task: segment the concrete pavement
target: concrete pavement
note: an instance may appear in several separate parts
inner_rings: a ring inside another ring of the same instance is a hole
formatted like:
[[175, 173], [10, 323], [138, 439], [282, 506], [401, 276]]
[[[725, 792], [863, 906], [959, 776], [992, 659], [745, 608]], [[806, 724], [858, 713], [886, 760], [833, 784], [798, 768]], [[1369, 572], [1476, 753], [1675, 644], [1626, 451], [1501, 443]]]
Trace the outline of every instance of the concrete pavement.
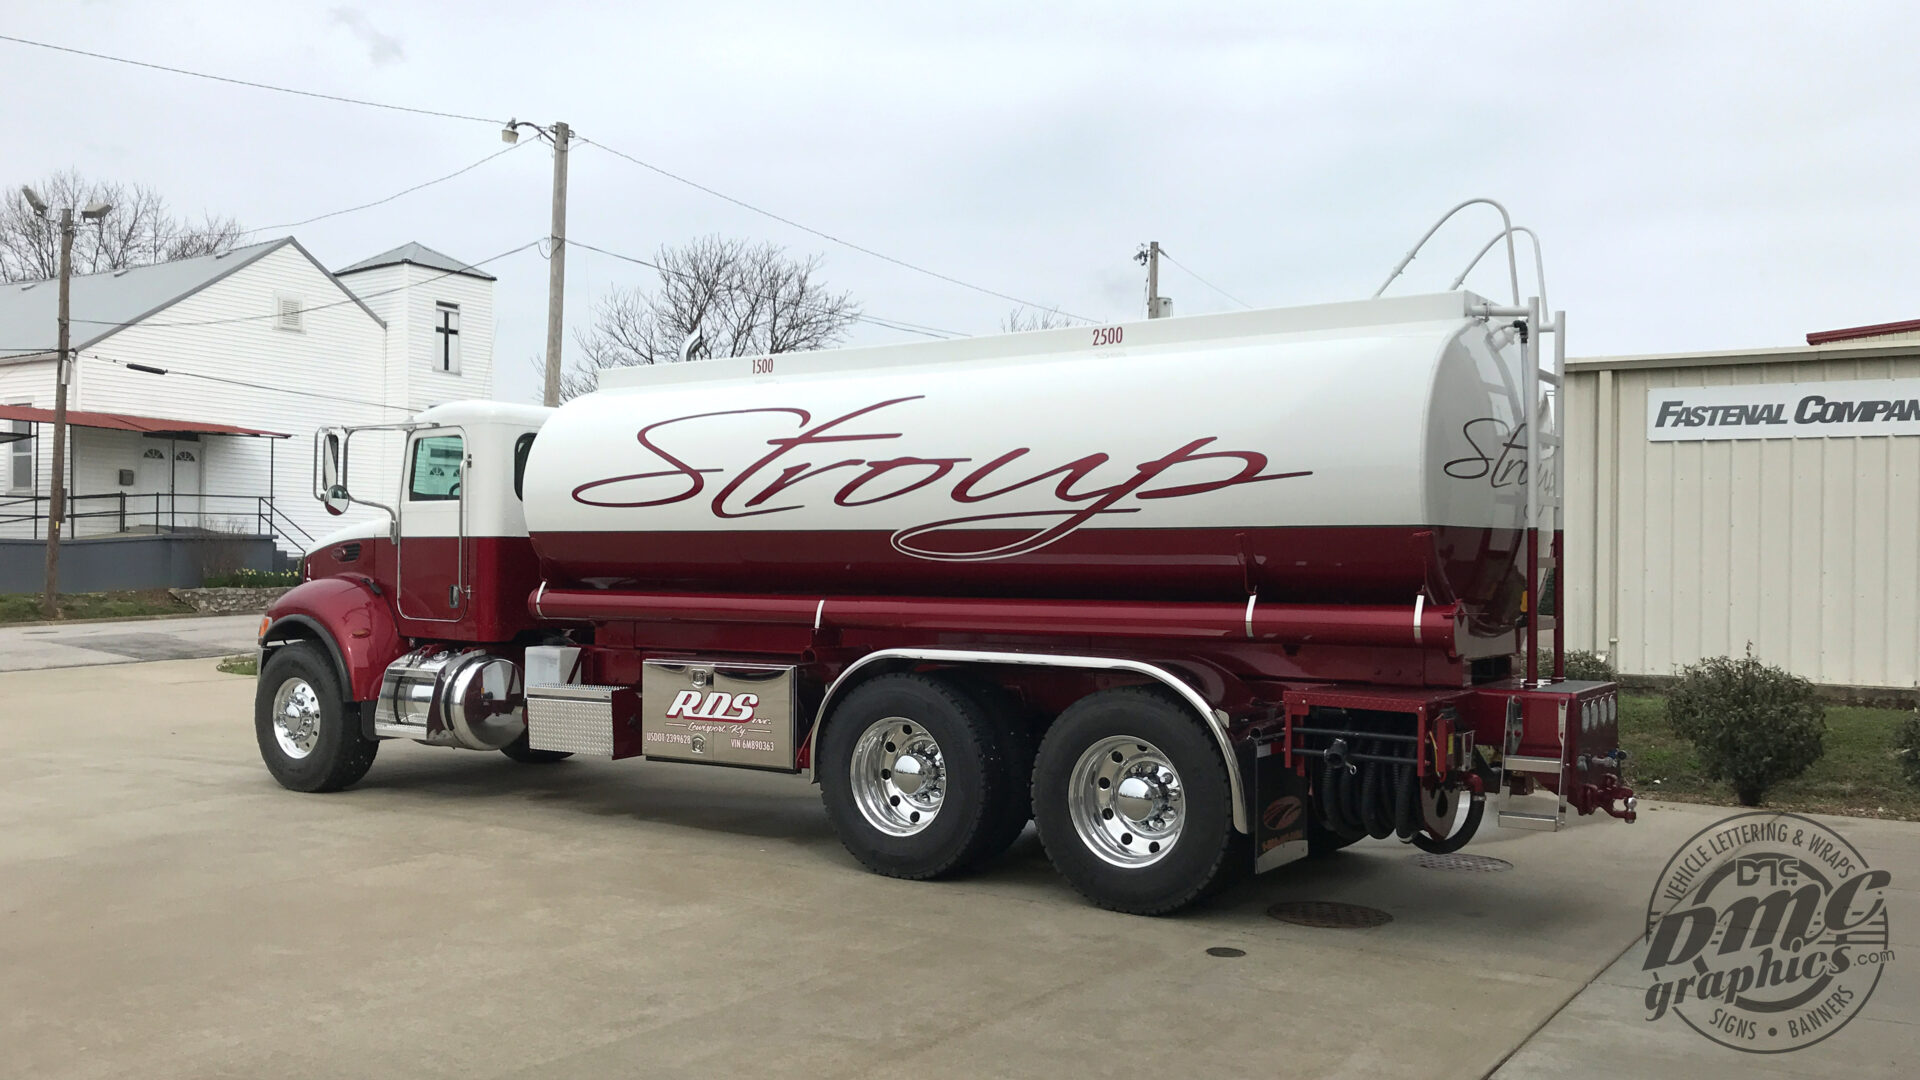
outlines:
[[[812, 787], [793, 777], [655, 763], [572, 762], [520, 767], [501, 757], [387, 742], [366, 781], [348, 793], [308, 797], [278, 789], [258, 761], [250, 720], [253, 683], [196, 660], [0, 676], [0, 1065], [0, 1077], [302, 1077], [903, 1076], [1453, 1077], [1622, 1076], [1732, 1077], [1756, 1070], [1890, 1077], [1920, 1049], [1912, 1025], [1920, 959], [1895, 962], [1861, 1020], [1806, 1053], [1758, 1060], [1674, 1027], [1642, 1023], [1631, 969], [1614, 964], [1640, 935], [1649, 888], [1679, 843], [1725, 811], [1679, 806], [1650, 810], [1637, 825], [1587, 820], [1560, 835], [1490, 830], [1467, 851], [1512, 861], [1505, 873], [1424, 869], [1395, 842], [1374, 842], [1253, 880], [1192, 915], [1154, 921], [1087, 908], [1051, 871], [1031, 831], [991, 873], [926, 885], [867, 875], [837, 845]], [[1920, 826], [1842, 821], [1840, 827], [1907, 891], [1920, 879]], [[1370, 930], [1309, 929], [1267, 918], [1268, 905], [1287, 900], [1339, 900], [1385, 909], [1394, 921]], [[1896, 945], [1912, 941], [1920, 910], [1908, 891], [1892, 914]]]
[[216, 657], [251, 651], [257, 645], [258, 613], [227, 616], [187, 616], [171, 618], [44, 624], [0, 627], [0, 671], [18, 671], [145, 661]]

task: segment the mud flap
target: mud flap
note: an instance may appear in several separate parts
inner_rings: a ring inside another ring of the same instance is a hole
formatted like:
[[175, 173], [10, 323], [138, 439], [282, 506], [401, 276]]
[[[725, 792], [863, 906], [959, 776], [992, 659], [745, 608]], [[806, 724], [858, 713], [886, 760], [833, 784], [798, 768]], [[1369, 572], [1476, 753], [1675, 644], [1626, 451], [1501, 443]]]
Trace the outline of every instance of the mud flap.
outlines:
[[1243, 756], [1243, 770], [1251, 781], [1248, 787], [1250, 799], [1249, 816], [1252, 827], [1255, 873], [1261, 873], [1308, 856], [1308, 786], [1306, 780], [1285, 766], [1282, 741], [1275, 740], [1251, 747], [1252, 760], [1249, 764]]

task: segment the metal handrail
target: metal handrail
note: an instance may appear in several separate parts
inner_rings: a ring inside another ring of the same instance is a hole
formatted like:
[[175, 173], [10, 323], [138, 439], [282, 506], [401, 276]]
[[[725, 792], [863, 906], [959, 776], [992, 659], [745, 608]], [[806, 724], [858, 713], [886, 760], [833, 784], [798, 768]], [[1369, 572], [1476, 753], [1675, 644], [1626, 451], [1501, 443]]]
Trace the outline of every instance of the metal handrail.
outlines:
[[1382, 295], [1413, 260], [1427, 241], [1459, 211], [1471, 205], [1484, 204], [1494, 207], [1501, 214], [1506, 239], [1513, 303], [1517, 307], [1521, 304], [1517, 267], [1517, 257], [1512, 237], [1513, 227], [1510, 216], [1503, 204], [1488, 198], [1473, 198], [1461, 202], [1445, 213], [1407, 253], [1373, 295], [1376, 298]]
[[[126, 532], [129, 524], [151, 523], [157, 530], [167, 523], [177, 530], [179, 517], [202, 521], [210, 517], [246, 515], [245, 504], [250, 503], [259, 534], [283, 540], [305, 552], [315, 540], [303, 526], [279, 509], [273, 496], [223, 493], [144, 492], [140, 493], [109, 492], [67, 495], [62, 517], [64, 523], [101, 518], [117, 518], [117, 532]], [[40, 506], [51, 501], [49, 494], [0, 496], [0, 511], [23, 505], [29, 507], [29, 513], [0, 513], [0, 526], [24, 522], [33, 522], [36, 540], [39, 521], [51, 518]], [[78, 507], [82, 502], [113, 501], [110, 509], [84, 510]], [[181, 509], [177, 503], [183, 498], [198, 502], [192, 509]]]
[[1542, 310], [1551, 311], [1547, 289], [1541, 245], [1539, 239], [1533, 230], [1525, 226], [1513, 226], [1491, 238], [1461, 273], [1450, 284], [1449, 291], [1459, 289], [1467, 277], [1492, 248], [1503, 239], [1510, 239], [1513, 233], [1522, 233], [1529, 237], [1532, 245], [1536, 267], [1536, 282], [1538, 286]]

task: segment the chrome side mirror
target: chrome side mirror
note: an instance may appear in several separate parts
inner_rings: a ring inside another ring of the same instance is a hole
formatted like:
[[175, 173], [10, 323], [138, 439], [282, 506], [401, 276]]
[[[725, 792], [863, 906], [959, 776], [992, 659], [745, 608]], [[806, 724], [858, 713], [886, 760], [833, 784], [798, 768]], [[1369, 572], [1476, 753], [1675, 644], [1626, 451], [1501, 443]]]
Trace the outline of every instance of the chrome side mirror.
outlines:
[[335, 516], [343, 514], [352, 501], [351, 497], [340, 478], [342, 441], [338, 433], [326, 432], [320, 449], [321, 501], [327, 512]]

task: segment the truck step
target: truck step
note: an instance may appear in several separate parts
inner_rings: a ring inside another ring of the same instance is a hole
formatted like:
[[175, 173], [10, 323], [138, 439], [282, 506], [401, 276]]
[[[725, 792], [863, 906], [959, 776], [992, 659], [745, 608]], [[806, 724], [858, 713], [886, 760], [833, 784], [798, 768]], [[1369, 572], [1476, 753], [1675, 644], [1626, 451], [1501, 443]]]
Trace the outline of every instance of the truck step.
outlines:
[[1556, 831], [1565, 823], [1558, 813], [1541, 813], [1522, 811], [1500, 810], [1497, 815], [1498, 824], [1502, 827], [1527, 829], [1542, 831]]
[[1503, 758], [1503, 767], [1505, 771], [1558, 776], [1563, 765], [1559, 759], [1546, 757], [1532, 757], [1516, 755], [1508, 755]]

